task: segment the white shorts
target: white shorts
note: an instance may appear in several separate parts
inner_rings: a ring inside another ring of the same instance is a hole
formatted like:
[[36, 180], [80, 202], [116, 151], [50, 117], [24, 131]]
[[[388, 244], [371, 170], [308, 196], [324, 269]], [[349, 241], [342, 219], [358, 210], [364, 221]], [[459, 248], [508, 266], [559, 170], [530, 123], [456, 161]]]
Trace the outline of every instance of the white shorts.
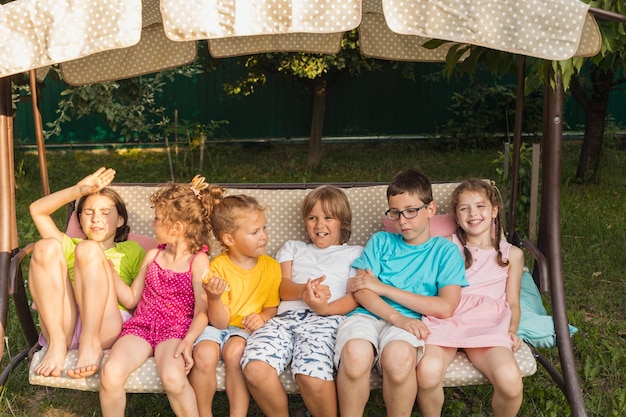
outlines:
[[375, 359], [374, 363], [381, 372], [380, 357], [387, 344], [393, 341], [405, 341], [417, 349], [417, 353], [416, 364], [422, 358], [425, 344], [423, 340], [419, 339], [413, 334], [403, 329], [394, 326], [382, 319], [366, 314], [357, 313], [352, 315], [347, 318], [339, 325], [336, 339], [334, 363], [337, 368], [339, 367], [342, 349], [348, 341], [355, 339], [363, 339], [369, 341], [373, 346], [375, 350]]

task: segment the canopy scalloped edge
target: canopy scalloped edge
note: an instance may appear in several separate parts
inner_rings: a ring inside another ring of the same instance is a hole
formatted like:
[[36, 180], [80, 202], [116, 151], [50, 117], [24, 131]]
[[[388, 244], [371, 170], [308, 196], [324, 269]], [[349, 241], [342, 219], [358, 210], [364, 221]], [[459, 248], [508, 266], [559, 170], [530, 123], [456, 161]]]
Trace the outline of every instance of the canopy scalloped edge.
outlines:
[[[551, 60], [562, 60], [577, 56], [593, 56], [599, 52], [601, 45], [600, 31], [588, 5], [578, 0], [471, 0], [460, 2], [453, 0], [278, 0], [272, 1], [240, 0], [226, 4], [207, 1], [159, 0], [147, 0], [136, 0], [17, 0], [0, 7], [0, 77], [58, 64], [66, 81], [71, 84], [86, 84], [141, 75], [188, 63], [196, 57], [196, 39], [208, 39], [210, 52], [217, 58], [266, 52], [287, 51], [334, 54], [339, 51], [342, 33], [358, 26], [362, 51], [365, 56], [391, 60], [431, 62], [444, 60], [452, 43], [467, 44]], [[429, 39], [440, 39], [452, 42], [433, 50], [422, 47]], [[46, 73], [38, 70], [38, 78]]]
[[10, 75], [71, 60], [104, 51], [130, 47], [137, 44], [141, 39], [142, 7], [142, 0], [107, 0], [104, 14], [101, 7], [96, 7], [98, 2], [57, 0], [17, 0], [0, 7], [0, 76]]

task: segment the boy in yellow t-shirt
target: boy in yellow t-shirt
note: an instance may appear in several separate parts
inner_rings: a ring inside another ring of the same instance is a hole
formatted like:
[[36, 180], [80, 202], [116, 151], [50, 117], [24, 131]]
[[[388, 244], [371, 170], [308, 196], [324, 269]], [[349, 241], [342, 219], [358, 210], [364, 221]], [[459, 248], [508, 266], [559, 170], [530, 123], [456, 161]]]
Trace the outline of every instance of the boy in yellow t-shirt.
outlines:
[[194, 366], [188, 378], [195, 391], [200, 416], [212, 416], [212, 403], [217, 386], [216, 369], [221, 354], [226, 370], [226, 390], [230, 406], [230, 416], [247, 416], [250, 397], [241, 368], [240, 361], [249, 335], [275, 316], [280, 301], [279, 292], [281, 280], [281, 271], [279, 263], [265, 253], [268, 239], [264, 209], [254, 198], [243, 195], [226, 196], [220, 204], [216, 205], [211, 215], [211, 222], [215, 236], [225, 246], [226, 251], [215, 258], [202, 281], [207, 297], [209, 325], [195, 342], [193, 352]]

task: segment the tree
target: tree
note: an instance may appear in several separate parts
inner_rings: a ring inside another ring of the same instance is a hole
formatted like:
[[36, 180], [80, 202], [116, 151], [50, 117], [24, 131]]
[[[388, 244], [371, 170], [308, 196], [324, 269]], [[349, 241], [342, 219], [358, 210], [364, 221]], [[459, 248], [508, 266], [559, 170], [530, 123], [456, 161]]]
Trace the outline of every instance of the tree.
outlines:
[[[564, 88], [569, 90], [585, 112], [585, 134], [578, 161], [576, 180], [583, 182], [598, 182], [608, 106], [609, 94], [626, 82], [626, 30], [623, 22], [598, 18], [602, 39], [601, 52], [590, 58], [573, 58], [563, 61], [551, 62], [530, 58], [526, 60], [527, 65], [526, 94], [535, 91], [545, 80], [548, 66], [552, 66], [561, 72]], [[473, 72], [478, 62], [485, 62], [490, 70], [501, 73], [513, 71], [512, 55], [477, 47], [458, 45], [451, 48], [446, 65], [445, 73], [450, 76], [457, 66], [463, 72]], [[626, 15], [626, 2], [610, 0], [584, 0], [593, 7]], [[437, 47], [443, 41], [432, 41], [431, 46]], [[466, 59], [461, 61], [463, 55]]]
[[[610, 94], [618, 87], [626, 82], [625, 72], [626, 66], [626, 33], [624, 22], [598, 17], [597, 21], [600, 29], [602, 40], [601, 50], [598, 54], [590, 58], [574, 58], [553, 64], [563, 73], [563, 85], [569, 91], [585, 112], [585, 131], [578, 162], [575, 178], [581, 182], [598, 182], [600, 178], [601, 159], [604, 140], [608, 105]], [[594, 8], [626, 15], [626, 3], [622, 1], [606, 0], [584, 0]]]
[[382, 69], [381, 61], [363, 57], [360, 52], [357, 31], [353, 30], [344, 35], [340, 52], [335, 55], [327, 55], [304, 53], [285, 53], [281, 52], [252, 55], [245, 58], [243, 63], [248, 70], [244, 78], [225, 86], [226, 90], [229, 94], [239, 94], [248, 95], [254, 93], [256, 85], [262, 85], [266, 83], [268, 74], [276, 74], [288, 77], [294, 77], [311, 91], [313, 101], [307, 167], [312, 168], [319, 164], [322, 158], [322, 138], [326, 106], [327, 93], [341, 78], [347, 75], [356, 76], [366, 71], [377, 71]]
[[[573, 96], [583, 109], [585, 113], [585, 135], [579, 156], [576, 174], [576, 179], [582, 182], [598, 182], [606, 122], [608, 104], [611, 92], [626, 82], [625, 72], [626, 66], [626, 31], [623, 22], [603, 20], [597, 20], [602, 34], [602, 46], [601, 51], [583, 66], [571, 60], [561, 64], [565, 71], [572, 71], [570, 90]], [[622, 1], [601, 0], [599, 1], [588, 1], [592, 6], [606, 10], [626, 14], [626, 3]]]

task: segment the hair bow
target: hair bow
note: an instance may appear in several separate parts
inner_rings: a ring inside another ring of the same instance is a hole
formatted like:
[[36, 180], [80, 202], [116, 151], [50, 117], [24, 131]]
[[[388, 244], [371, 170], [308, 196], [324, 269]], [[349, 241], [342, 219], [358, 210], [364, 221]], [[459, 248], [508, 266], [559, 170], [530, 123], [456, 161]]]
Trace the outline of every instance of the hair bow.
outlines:
[[201, 191], [209, 187], [209, 184], [205, 182], [205, 177], [198, 175], [196, 175], [192, 180], [189, 187], [193, 192], [195, 196], [199, 199], [201, 199], [200, 191]]

